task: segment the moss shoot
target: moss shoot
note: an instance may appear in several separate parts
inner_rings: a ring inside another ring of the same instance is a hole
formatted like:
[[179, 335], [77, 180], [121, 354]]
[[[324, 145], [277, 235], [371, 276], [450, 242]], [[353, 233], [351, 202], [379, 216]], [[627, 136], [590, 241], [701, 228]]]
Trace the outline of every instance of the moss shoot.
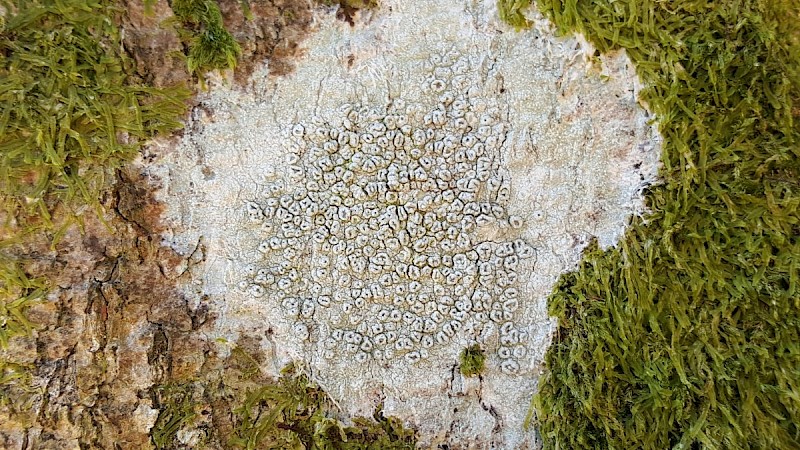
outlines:
[[514, 27], [518, 31], [529, 28], [531, 24], [524, 14], [525, 10], [530, 7], [532, 0], [500, 0], [498, 3], [498, 13], [501, 20]]
[[800, 108], [800, 45], [800, 20], [797, 2], [785, 0], [677, 0], [668, 2], [593, 0], [538, 0], [537, 4], [562, 33], [581, 33], [602, 52], [625, 49], [646, 87], [640, 97], [656, 115], [664, 141], [660, 181], [645, 194], [650, 211], [646, 219], [636, 219], [617, 248], [603, 251], [594, 246], [587, 250], [579, 271], [562, 276], [549, 301], [550, 314], [558, 318], [560, 328], [546, 357], [548, 371], [534, 400], [536, 421], [547, 448], [646, 449], [683, 448], [800, 448], [800, 258]]
[[[27, 309], [35, 302], [40, 300], [45, 294], [47, 287], [47, 281], [41, 278], [31, 278], [24, 272], [17, 262], [9, 258], [0, 262], [0, 349], [6, 349], [10, 339], [16, 336], [29, 334], [34, 325], [27, 319]], [[0, 376], [0, 386], [4, 377]]]
[[483, 372], [485, 364], [485, 355], [479, 344], [475, 344], [463, 349], [459, 356], [460, 368], [462, 375], [469, 377], [476, 376]]
[[190, 382], [181, 384], [166, 384], [158, 387], [155, 391], [155, 404], [160, 410], [156, 421], [151, 430], [151, 438], [157, 450], [174, 448], [177, 434], [183, 427], [191, 424], [197, 416], [193, 399], [193, 386]]
[[[202, 79], [202, 75], [208, 71], [217, 70], [234, 69], [241, 52], [241, 48], [229, 31], [224, 27], [222, 14], [216, 0], [174, 0], [171, 4], [172, 10], [182, 26], [179, 34], [188, 46], [187, 62], [189, 71]], [[249, 12], [249, 4], [243, 3], [246, 8], [245, 12]]]

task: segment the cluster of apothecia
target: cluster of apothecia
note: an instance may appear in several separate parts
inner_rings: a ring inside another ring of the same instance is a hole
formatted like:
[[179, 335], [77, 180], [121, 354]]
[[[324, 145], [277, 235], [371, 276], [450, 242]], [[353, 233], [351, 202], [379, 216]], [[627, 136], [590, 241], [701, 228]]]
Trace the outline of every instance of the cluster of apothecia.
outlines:
[[385, 107], [344, 105], [333, 118], [296, 123], [286, 132], [289, 143], [286, 176], [267, 185], [263, 200], [247, 203], [247, 215], [261, 226], [264, 238], [258, 249], [264, 257], [251, 271], [242, 286], [255, 298], [272, 298], [294, 322], [295, 338], [306, 340], [327, 358], [349, 357], [359, 362], [404, 358], [409, 364], [422, 360], [461, 334], [475, 340], [490, 322], [497, 330], [496, 348], [502, 372], [515, 374], [526, 356], [527, 334], [514, 324], [521, 302], [518, 269], [531, 270], [536, 250], [518, 236], [524, 220], [506, 213], [511, 194], [510, 178], [501, 165], [500, 153], [507, 131], [502, 112], [467, 72], [468, 63], [451, 52], [430, 61], [430, 77], [423, 87], [435, 100], [427, 104], [407, 104], [398, 98]]

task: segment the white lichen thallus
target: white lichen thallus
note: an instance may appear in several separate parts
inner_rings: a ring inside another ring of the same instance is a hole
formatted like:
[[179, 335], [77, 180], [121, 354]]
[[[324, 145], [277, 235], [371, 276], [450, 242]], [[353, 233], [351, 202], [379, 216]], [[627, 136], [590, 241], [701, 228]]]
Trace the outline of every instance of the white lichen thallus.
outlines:
[[[293, 125], [287, 133], [291, 144], [286, 160], [288, 184], [274, 183], [262, 203], [246, 202], [245, 213], [252, 222], [271, 224], [260, 229], [273, 231], [259, 246], [263, 265], [244, 286], [253, 297], [274, 296], [294, 325], [295, 338], [319, 345], [324, 358], [349, 357], [360, 363], [401, 358], [412, 364], [429, 357], [437, 347], [446, 346], [461, 333], [469, 334], [468, 340], [480, 339], [480, 330], [490, 322], [501, 332], [495, 346], [502, 371], [515, 374], [526, 355], [527, 334], [514, 324], [520, 305], [518, 269], [531, 270], [536, 251], [518, 236], [525, 224], [522, 218], [508, 215], [506, 208], [511, 195], [510, 177], [500, 163], [500, 147], [507, 127], [495, 99], [481, 96], [480, 84], [466, 77], [466, 63], [450, 53], [430, 60], [430, 78], [424, 87], [436, 99], [423, 115], [424, 105], [406, 105], [398, 99], [386, 108], [346, 104], [339, 109], [335, 126], [318, 117]], [[505, 236], [517, 236], [509, 241], [479, 240], [480, 227], [496, 227]]]

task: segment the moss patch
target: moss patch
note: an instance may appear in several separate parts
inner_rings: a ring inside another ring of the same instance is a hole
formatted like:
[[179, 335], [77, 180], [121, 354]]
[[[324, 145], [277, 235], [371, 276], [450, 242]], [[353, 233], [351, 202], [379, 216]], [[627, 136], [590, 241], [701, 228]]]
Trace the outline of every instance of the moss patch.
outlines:
[[[13, 338], [30, 333], [35, 325], [28, 318], [27, 311], [32, 304], [45, 296], [49, 284], [44, 277], [32, 277], [26, 268], [39, 262], [20, 257], [20, 250], [33, 241], [48, 241], [54, 247], [71, 225], [83, 224], [86, 212], [102, 217], [101, 194], [107, 186], [107, 180], [121, 164], [134, 156], [144, 143], [158, 134], [170, 132], [180, 127], [179, 119], [184, 112], [188, 91], [179, 87], [163, 90], [127, 82], [131, 63], [121, 48], [118, 30], [113, 19], [117, 11], [112, 2], [76, 0], [2, 2], [4, 15], [0, 28], [0, 347], [3, 351]], [[30, 367], [3, 355], [0, 359], [0, 397], [17, 397], [30, 390]], [[12, 409], [17, 411], [27, 408], [18, 402]]]
[[587, 250], [580, 270], [562, 277], [549, 301], [550, 314], [558, 318], [560, 327], [546, 356], [548, 370], [535, 401], [535, 414], [547, 448], [648, 449], [681, 448], [800, 448], [800, 293], [797, 286], [800, 279], [800, 124], [797, 103], [800, 98], [800, 20], [797, 2], [778, 0], [585, 1], [539, 0], [537, 4], [562, 33], [580, 32], [602, 52], [626, 49], [646, 87], [641, 98], [657, 116], [664, 139], [661, 181], [646, 196], [651, 213], [644, 219], [636, 219], [617, 248], [601, 251], [595, 246]]
[[372, 418], [359, 417], [352, 419], [352, 425], [347, 425], [338, 419], [338, 410], [321, 388], [291, 365], [286, 367], [278, 380], [268, 380], [258, 374], [259, 370], [257, 359], [238, 346], [228, 360], [220, 378], [163, 385], [155, 389], [155, 400], [160, 412], [151, 435], [156, 448], [176, 448], [179, 431], [183, 430], [185, 435], [197, 434], [196, 430], [212, 424], [214, 428], [205, 433], [211, 442], [222, 448], [246, 449], [277, 448], [336, 449], [414, 449], [416, 441], [413, 431], [405, 429], [396, 418], [384, 417], [379, 406]]
[[416, 440], [413, 432], [405, 429], [397, 419], [384, 417], [379, 406], [372, 418], [353, 418], [353, 426], [347, 426], [335, 418], [336, 408], [321, 388], [309, 380], [307, 376], [296, 372], [293, 366], [287, 366], [277, 383], [266, 385], [248, 392], [243, 403], [234, 411], [237, 418], [237, 426], [231, 442], [235, 447], [248, 449], [263, 448], [329, 448], [352, 449], [414, 449]]
[[532, 0], [500, 0], [498, 3], [498, 10], [499, 18], [503, 21], [514, 27], [517, 31], [528, 28], [530, 27], [531, 23], [524, 15], [526, 9], [530, 7]]
[[182, 26], [179, 34], [188, 47], [187, 58], [188, 70], [201, 78], [204, 73], [214, 70], [234, 69], [241, 54], [241, 48], [228, 30], [224, 27], [222, 15], [219, 6], [215, 0], [174, 0], [171, 4], [172, 10]]
[[485, 355], [479, 344], [475, 344], [462, 350], [459, 357], [460, 367], [460, 372], [465, 376], [469, 377], [478, 375], [483, 371], [485, 363]]
[[5, 408], [10, 408], [10, 410], [18, 413], [22, 410], [29, 407], [30, 395], [34, 389], [31, 385], [31, 367], [0, 357], [0, 407]]
[[0, 189], [8, 220], [26, 220], [29, 225], [48, 225], [52, 206], [59, 202], [77, 210], [83, 205], [98, 206], [97, 193], [103, 185], [105, 173], [134, 156], [144, 142], [160, 132], [168, 132], [180, 127], [179, 119], [183, 113], [188, 92], [180, 89], [160, 90], [126, 83], [130, 62], [121, 50], [118, 30], [106, 12], [113, 11], [112, 4], [102, 1], [65, 0], [60, 2], [44, 1], [22, 1], [12, 6], [0, 38]]
[[[27, 309], [35, 302], [41, 299], [46, 291], [47, 281], [41, 278], [31, 278], [24, 272], [17, 262], [10, 258], [0, 262], [0, 349], [5, 349], [11, 338], [29, 333], [34, 325], [27, 319]], [[0, 385], [5, 377], [0, 376]]]
[[197, 415], [193, 401], [192, 383], [184, 384], [166, 384], [156, 389], [156, 405], [161, 409], [151, 432], [151, 438], [156, 449], [162, 449], [173, 448], [177, 433], [185, 426], [191, 424]]

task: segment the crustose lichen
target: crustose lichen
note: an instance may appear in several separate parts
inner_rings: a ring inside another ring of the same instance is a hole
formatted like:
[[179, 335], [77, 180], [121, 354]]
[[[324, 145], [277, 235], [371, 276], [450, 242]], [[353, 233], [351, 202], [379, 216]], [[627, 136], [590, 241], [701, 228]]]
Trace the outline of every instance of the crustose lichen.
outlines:
[[408, 364], [428, 358], [433, 350], [455, 344], [461, 336], [478, 341], [487, 325], [500, 333], [497, 351], [501, 371], [516, 374], [527, 353], [527, 332], [514, 324], [522, 303], [519, 270], [531, 270], [536, 251], [518, 235], [525, 222], [506, 211], [512, 195], [509, 172], [502, 166], [500, 153], [508, 128], [502, 104], [493, 95], [484, 95], [465, 58], [453, 52], [433, 57], [429, 63], [430, 75], [423, 88], [432, 95], [432, 104], [412, 104], [396, 98], [388, 106], [344, 105], [335, 117], [293, 124], [287, 132], [291, 145], [286, 157], [287, 175], [264, 186], [263, 200], [247, 203], [246, 213], [265, 236], [258, 248], [264, 259], [251, 269], [242, 287], [253, 297], [274, 299], [294, 323], [293, 336], [327, 359], [345, 355], [360, 363], [404, 358]]

